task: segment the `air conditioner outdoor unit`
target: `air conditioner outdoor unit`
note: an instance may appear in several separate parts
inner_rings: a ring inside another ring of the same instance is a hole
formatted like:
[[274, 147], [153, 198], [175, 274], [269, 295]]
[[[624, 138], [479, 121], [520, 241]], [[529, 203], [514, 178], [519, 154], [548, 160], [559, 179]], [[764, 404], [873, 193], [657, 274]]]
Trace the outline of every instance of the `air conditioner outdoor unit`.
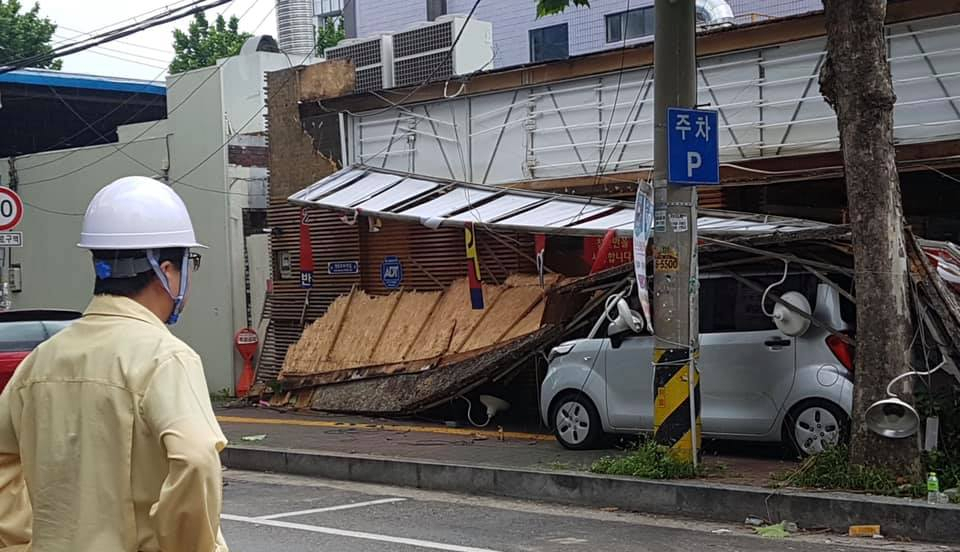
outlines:
[[392, 53], [392, 37], [388, 33], [380, 36], [360, 39], [348, 39], [341, 41], [334, 47], [325, 49], [325, 56], [327, 60], [350, 60], [355, 65], [356, 73], [356, 81], [355, 92], [361, 92], [394, 88]]
[[[432, 22], [423, 23], [393, 35], [394, 85], [400, 87], [419, 85], [432, 76], [432, 80], [442, 80], [450, 77], [469, 74], [482, 69], [493, 68], [493, 45], [492, 24], [461, 15], [446, 15]], [[463, 32], [451, 54], [450, 49], [462, 28]]]

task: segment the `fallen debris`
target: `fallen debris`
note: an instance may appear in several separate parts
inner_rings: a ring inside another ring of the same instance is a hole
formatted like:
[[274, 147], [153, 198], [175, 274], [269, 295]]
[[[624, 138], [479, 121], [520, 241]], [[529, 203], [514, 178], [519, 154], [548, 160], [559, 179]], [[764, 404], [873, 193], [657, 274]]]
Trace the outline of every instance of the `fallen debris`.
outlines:
[[881, 534], [881, 529], [880, 525], [854, 525], [849, 527], [849, 536], [854, 537], [873, 537]]
[[789, 537], [790, 533], [785, 529], [785, 524], [782, 522], [777, 524], [760, 527], [756, 527], [754, 530], [756, 534], [762, 537], [767, 538], [780, 539]]
[[241, 441], [248, 442], [257, 442], [265, 440], [268, 436], [265, 434], [246, 436], [241, 437]]

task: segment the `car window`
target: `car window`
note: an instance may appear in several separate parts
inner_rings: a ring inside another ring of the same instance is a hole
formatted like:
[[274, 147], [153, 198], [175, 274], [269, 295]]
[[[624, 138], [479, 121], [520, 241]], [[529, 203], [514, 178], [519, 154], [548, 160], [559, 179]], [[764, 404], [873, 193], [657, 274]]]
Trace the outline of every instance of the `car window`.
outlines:
[[0, 351], [28, 351], [33, 349], [43, 341], [46, 337], [42, 323], [30, 321], [32, 322], [12, 322], [0, 324]]
[[[715, 277], [700, 279], [700, 332], [708, 333], [763, 331], [772, 330], [776, 328], [771, 318], [764, 313], [761, 304], [763, 292], [730, 277]], [[817, 282], [815, 276], [804, 274], [790, 275], [783, 284], [773, 290], [780, 295], [789, 291], [800, 291], [814, 306], [816, 299]], [[751, 281], [763, 288], [779, 281], [781, 277], [776, 275], [746, 276]], [[775, 304], [772, 299], [767, 298], [767, 310], [772, 310]]]
[[48, 337], [52, 337], [70, 325], [74, 321], [47, 321], [43, 322], [44, 327], [45, 326]]

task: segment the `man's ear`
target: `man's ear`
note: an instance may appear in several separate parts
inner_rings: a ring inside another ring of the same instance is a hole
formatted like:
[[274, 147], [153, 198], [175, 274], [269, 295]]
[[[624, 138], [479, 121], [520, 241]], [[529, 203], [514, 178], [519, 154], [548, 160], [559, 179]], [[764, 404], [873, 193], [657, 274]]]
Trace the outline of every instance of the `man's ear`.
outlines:
[[161, 270], [167, 277], [168, 283], [178, 282], [180, 269], [176, 264], [170, 261], [163, 261], [160, 265]]

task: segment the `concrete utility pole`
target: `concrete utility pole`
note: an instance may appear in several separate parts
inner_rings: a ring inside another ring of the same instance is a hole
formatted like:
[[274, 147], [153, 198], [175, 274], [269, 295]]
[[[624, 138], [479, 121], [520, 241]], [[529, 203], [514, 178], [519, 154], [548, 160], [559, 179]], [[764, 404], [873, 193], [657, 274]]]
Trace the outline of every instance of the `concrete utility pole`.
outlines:
[[697, 194], [695, 186], [674, 186], [668, 184], [668, 107], [694, 108], [697, 102], [695, 42], [695, 0], [656, 0], [655, 54], [654, 209], [654, 327], [657, 336], [654, 358], [655, 400], [654, 413], [656, 441], [673, 449], [677, 455], [696, 463], [701, 441], [699, 375], [694, 365], [699, 351], [697, 228]]

